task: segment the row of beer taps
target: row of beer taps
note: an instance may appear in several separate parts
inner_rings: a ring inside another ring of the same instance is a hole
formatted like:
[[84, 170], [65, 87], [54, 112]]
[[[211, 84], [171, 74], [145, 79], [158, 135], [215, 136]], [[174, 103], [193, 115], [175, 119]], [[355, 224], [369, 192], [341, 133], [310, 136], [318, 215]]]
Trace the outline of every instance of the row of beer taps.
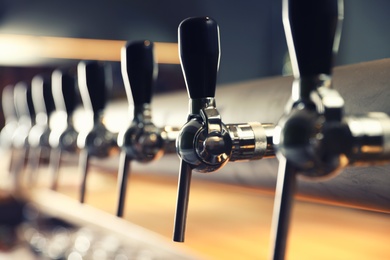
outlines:
[[[104, 68], [101, 63], [93, 61], [80, 61], [77, 70], [77, 81], [67, 72], [60, 70], [54, 71], [50, 80], [42, 76], [35, 76], [29, 89], [25, 83], [17, 83], [14, 88], [6, 87], [3, 92], [3, 107], [7, 121], [1, 135], [8, 135], [13, 153], [10, 169], [17, 182], [26, 157], [32, 170], [38, 167], [39, 159], [50, 150], [50, 166], [52, 170], [52, 188], [56, 190], [58, 183], [58, 171], [62, 153], [80, 151], [79, 164], [82, 174], [80, 202], [85, 202], [89, 161], [91, 157], [107, 158], [115, 148], [120, 147], [120, 164], [118, 170], [118, 197], [117, 216], [123, 217], [127, 182], [131, 161], [147, 162], [158, 159], [165, 153], [177, 153], [181, 158], [173, 239], [179, 242], [184, 242], [185, 229], [192, 171], [207, 173], [215, 171], [223, 167], [229, 162], [257, 160], [276, 156], [279, 162], [274, 209], [272, 240], [272, 259], [284, 259], [290, 216], [298, 174], [312, 179], [329, 178], [348, 165], [360, 163], [380, 163], [390, 159], [390, 119], [387, 114], [377, 112], [364, 115], [344, 115], [344, 100], [332, 84], [332, 68], [340, 39], [344, 8], [342, 0], [283, 0], [283, 20], [294, 77], [291, 98], [279, 122], [265, 123], [255, 122], [224, 124], [217, 108], [215, 94], [220, 57], [219, 27], [211, 17], [195, 17], [186, 19], [179, 24], [178, 37], [180, 61], [189, 97], [189, 109], [187, 123], [180, 129], [174, 126], [159, 128], [152, 123], [151, 102], [153, 87], [157, 74], [157, 67], [152, 42], [147, 40], [130, 42], [123, 47], [121, 55], [121, 67], [124, 84], [131, 112], [128, 128], [118, 134], [111, 133], [105, 128], [103, 115], [108, 94]], [[93, 128], [77, 133], [72, 123], [72, 116], [76, 106], [76, 85], [78, 85], [83, 105], [93, 123]], [[48, 119], [54, 109], [64, 114], [64, 127], [49, 126]], [[36, 172], [31, 171], [30, 181], [34, 182]]]
[[[39, 75], [33, 78], [30, 86], [25, 82], [18, 83], [14, 86], [8, 86], [4, 88], [2, 99], [3, 108], [6, 120], [6, 124], [2, 131], [3, 146], [12, 147], [10, 170], [15, 182], [15, 188], [20, 185], [22, 171], [25, 163], [28, 171], [29, 184], [35, 184], [37, 177], [37, 170], [42, 159], [50, 159], [49, 165], [52, 177], [51, 188], [56, 191], [58, 184], [58, 178], [61, 156], [64, 152], [73, 153], [79, 153], [79, 166], [82, 172], [82, 177], [80, 195], [80, 202], [85, 203], [89, 162], [91, 157], [102, 158], [107, 158], [117, 150], [121, 150], [119, 174], [119, 192], [117, 215], [122, 217], [124, 209], [124, 202], [130, 161], [147, 162], [159, 158], [163, 153], [174, 153], [175, 133], [179, 131], [174, 127], [169, 127], [170, 133], [166, 133], [166, 128], [159, 128], [152, 123], [151, 105], [152, 91], [158, 72], [152, 42], [145, 40], [131, 42], [122, 48], [122, 72], [126, 91], [130, 106], [135, 106], [128, 110], [134, 111], [133, 121], [129, 121], [129, 126], [118, 134], [110, 132], [104, 124], [104, 112], [110, 91], [110, 87], [106, 78], [108, 71], [104, 63], [96, 61], [80, 61], [77, 67], [77, 77], [71, 75], [68, 71], [58, 69], [53, 72], [50, 77]], [[78, 133], [74, 126], [73, 116], [77, 106], [78, 92], [81, 98], [85, 112], [91, 122], [92, 128], [85, 127]], [[55, 110], [57, 119], [54, 124], [49, 122], [49, 118]]]

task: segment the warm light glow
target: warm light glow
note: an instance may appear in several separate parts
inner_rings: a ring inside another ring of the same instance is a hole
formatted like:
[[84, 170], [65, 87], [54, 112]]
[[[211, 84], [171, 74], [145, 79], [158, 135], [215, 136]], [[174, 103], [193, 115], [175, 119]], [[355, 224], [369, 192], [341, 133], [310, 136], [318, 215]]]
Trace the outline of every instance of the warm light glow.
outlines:
[[[0, 64], [5, 65], [26, 65], [43, 64], [51, 59], [64, 59], [87, 60], [120, 61], [120, 51], [127, 41], [72, 38], [37, 36], [0, 34], [0, 35]], [[167, 43], [155, 42], [155, 50], [158, 63], [173, 64], [179, 64], [178, 51], [177, 43]]]

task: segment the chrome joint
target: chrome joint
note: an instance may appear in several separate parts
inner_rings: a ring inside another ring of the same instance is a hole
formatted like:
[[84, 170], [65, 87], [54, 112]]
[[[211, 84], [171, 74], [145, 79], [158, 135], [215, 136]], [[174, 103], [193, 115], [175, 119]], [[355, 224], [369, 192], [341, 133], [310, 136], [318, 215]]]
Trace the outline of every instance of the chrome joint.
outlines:
[[216, 103], [215, 98], [209, 97], [205, 98], [195, 99], [190, 99], [189, 102], [189, 115], [200, 115], [201, 113], [200, 111], [205, 108], [212, 107], [216, 108]]
[[352, 160], [365, 160], [372, 159], [376, 157], [381, 158], [390, 156], [390, 119], [387, 114], [378, 112], [373, 113], [369, 113], [363, 117], [347, 117], [345, 120], [349, 128], [353, 138], [352, 156]]
[[239, 161], [258, 160], [266, 156], [270, 156], [274, 155], [272, 144], [272, 136], [273, 126], [268, 124], [263, 125], [257, 122], [249, 122], [251, 123], [235, 124], [227, 124], [226, 126], [229, 132], [230, 136], [232, 140], [232, 152], [231, 156], [230, 161]]

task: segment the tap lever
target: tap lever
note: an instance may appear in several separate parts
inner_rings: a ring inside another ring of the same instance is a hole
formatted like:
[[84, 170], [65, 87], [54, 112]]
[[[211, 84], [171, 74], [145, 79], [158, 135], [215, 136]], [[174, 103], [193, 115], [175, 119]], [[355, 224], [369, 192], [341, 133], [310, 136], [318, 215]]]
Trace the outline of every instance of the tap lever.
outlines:
[[105, 75], [106, 75], [105, 66], [97, 61], [81, 61], [78, 65], [77, 70], [79, 87], [82, 100], [85, 109], [92, 112], [96, 121], [106, 106], [108, 94], [108, 90], [107, 83]]
[[121, 50], [121, 66], [123, 79], [128, 100], [133, 100], [135, 106], [142, 106], [145, 104], [150, 104], [151, 102], [153, 87], [157, 78], [158, 68], [155, 58], [154, 51], [154, 43], [145, 39], [144, 41], [136, 41], [127, 43]]
[[180, 23], [178, 31], [178, 39], [180, 59], [183, 72], [189, 96], [192, 99], [199, 99], [209, 97], [214, 97], [216, 88], [217, 72], [219, 68], [220, 56], [220, 46], [219, 29], [217, 24], [211, 17], [195, 17], [191, 18], [188, 18]]
[[291, 54], [291, 58], [293, 65], [294, 75], [301, 78], [314, 76], [322, 74], [330, 75], [332, 70], [334, 57], [338, 49], [341, 30], [341, 22], [343, 18], [342, 1], [335, 0], [327, 1], [293, 0], [284, 0], [283, 19], [289, 49]]
[[319, 1], [314, 2], [309, 0], [283, 0], [283, 20], [288, 47], [295, 81], [293, 89], [292, 99], [295, 103], [299, 103], [303, 104], [312, 103], [311, 96], [312, 92], [319, 87], [324, 86], [331, 87], [331, 82], [330, 77], [335, 56], [338, 50], [341, 32], [341, 28], [343, 16], [343, 0]]

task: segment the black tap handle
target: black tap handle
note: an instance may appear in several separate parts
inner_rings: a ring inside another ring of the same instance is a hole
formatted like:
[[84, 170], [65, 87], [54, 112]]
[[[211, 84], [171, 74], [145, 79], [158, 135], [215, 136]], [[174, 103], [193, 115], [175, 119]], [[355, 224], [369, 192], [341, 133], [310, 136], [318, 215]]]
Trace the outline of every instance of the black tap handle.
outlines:
[[129, 42], [122, 48], [121, 57], [122, 74], [128, 99], [133, 98], [134, 104], [136, 106], [151, 102], [153, 86], [157, 77], [158, 69], [154, 53], [154, 44], [151, 42], [146, 40], [142, 41]]
[[3, 89], [2, 94], [2, 106], [4, 117], [7, 124], [7, 121], [12, 121], [17, 119], [16, 109], [14, 103], [13, 85], [8, 85]]
[[55, 70], [52, 74], [52, 91], [55, 105], [56, 109], [60, 111], [65, 111], [68, 115], [72, 115], [77, 105], [77, 98], [76, 85], [75, 78], [67, 72], [60, 70]]
[[108, 90], [106, 86], [105, 69], [103, 64], [96, 61], [81, 61], [78, 65], [78, 82], [81, 96], [83, 104], [85, 108], [92, 111], [96, 115], [100, 113], [105, 107], [107, 102]]
[[216, 22], [209, 17], [197, 17], [186, 19], [180, 23], [178, 31], [179, 52], [182, 68], [186, 83], [190, 99], [196, 99], [215, 96], [217, 74], [219, 66], [220, 53], [219, 29]]
[[50, 78], [49, 78], [45, 76], [38, 75], [33, 78], [31, 87], [32, 95], [32, 99], [35, 111], [36, 114], [41, 113], [43, 113], [49, 116], [54, 110], [54, 101], [52, 91]]
[[338, 48], [339, 39], [341, 31], [341, 23], [338, 21], [342, 19], [342, 0], [329, 0], [323, 1], [301, 0], [284, 0], [283, 5], [283, 20], [288, 44], [290, 52], [290, 56], [296, 56], [291, 58], [293, 64], [294, 74], [297, 77], [309, 77], [314, 75], [323, 74], [331, 75], [333, 60]]

